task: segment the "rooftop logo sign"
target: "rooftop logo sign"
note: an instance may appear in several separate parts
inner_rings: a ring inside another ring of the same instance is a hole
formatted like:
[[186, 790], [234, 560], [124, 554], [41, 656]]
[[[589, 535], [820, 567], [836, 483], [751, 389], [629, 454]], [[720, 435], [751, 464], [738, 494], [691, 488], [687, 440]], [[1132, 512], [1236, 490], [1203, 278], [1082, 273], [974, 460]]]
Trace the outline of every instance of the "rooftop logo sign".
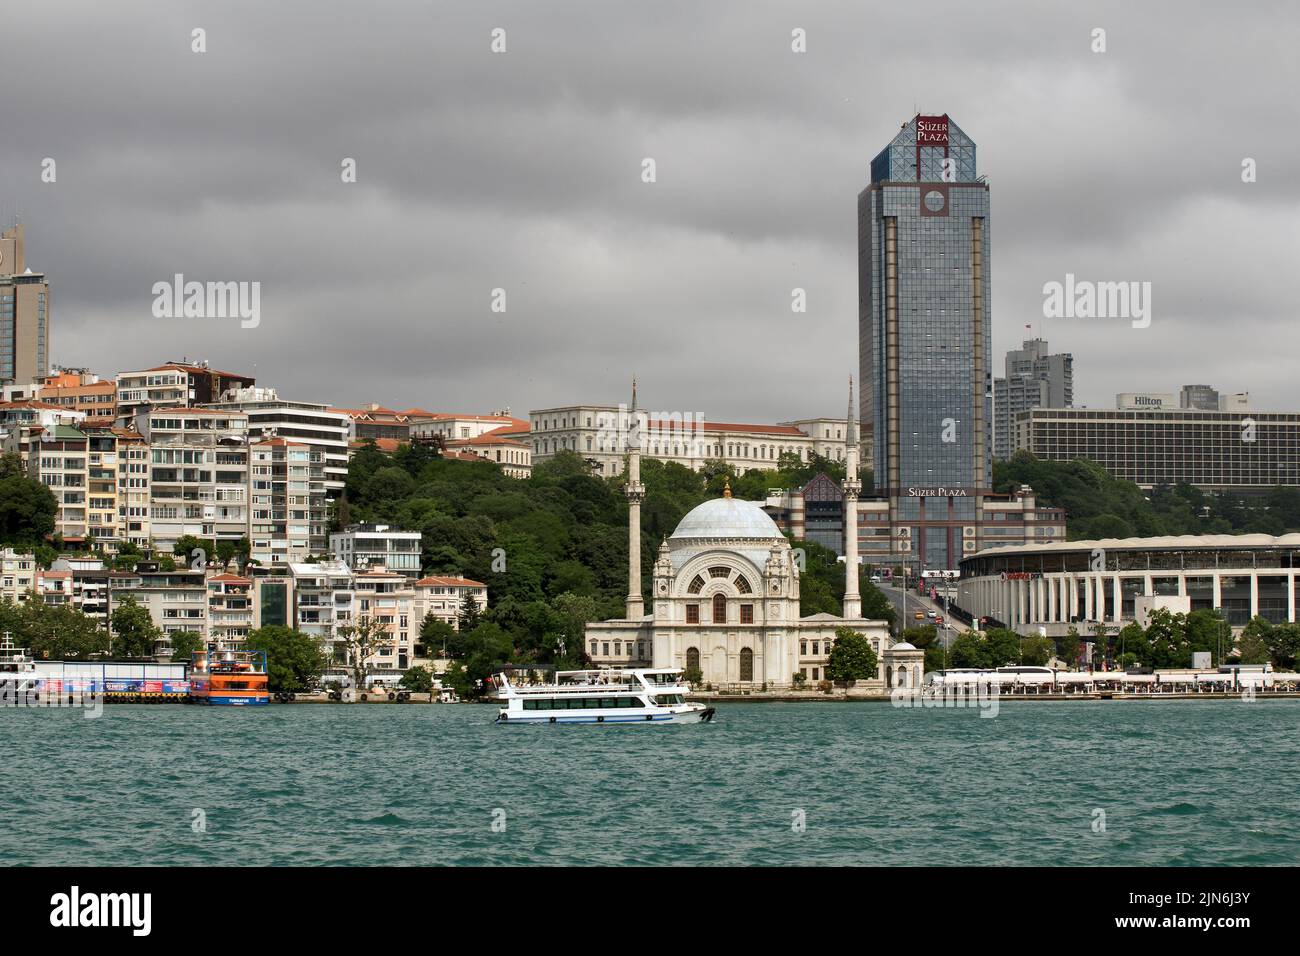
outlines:
[[949, 122], [947, 116], [918, 116], [916, 121], [917, 141], [918, 146], [947, 146], [949, 142]]

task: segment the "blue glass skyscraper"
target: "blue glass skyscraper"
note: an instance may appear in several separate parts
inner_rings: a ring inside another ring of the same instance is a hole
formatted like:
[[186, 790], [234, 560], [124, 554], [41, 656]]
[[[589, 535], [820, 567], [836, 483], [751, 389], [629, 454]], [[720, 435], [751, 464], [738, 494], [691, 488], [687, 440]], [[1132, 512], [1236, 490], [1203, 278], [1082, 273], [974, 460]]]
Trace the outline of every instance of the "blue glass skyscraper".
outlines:
[[991, 363], [989, 253], [989, 188], [977, 173], [975, 143], [946, 115], [913, 117], [871, 163], [869, 184], [858, 196], [860, 407], [864, 435], [873, 445], [876, 494], [889, 500], [889, 554], [863, 555], [869, 560], [907, 564], [914, 570], [956, 569], [964, 553], [974, 553], [984, 523], [983, 502], [991, 487]]

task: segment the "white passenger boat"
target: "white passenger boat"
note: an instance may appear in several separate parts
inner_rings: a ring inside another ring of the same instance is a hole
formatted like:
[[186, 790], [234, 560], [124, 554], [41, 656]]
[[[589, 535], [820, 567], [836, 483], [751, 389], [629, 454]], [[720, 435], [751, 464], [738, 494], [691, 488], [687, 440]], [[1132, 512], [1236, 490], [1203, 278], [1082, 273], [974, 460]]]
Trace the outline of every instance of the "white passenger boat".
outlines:
[[553, 724], [580, 723], [640, 724], [699, 723], [712, 721], [714, 708], [684, 700], [688, 689], [680, 669], [650, 669], [632, 668], [556, 672], [552, 683], [529, 683], [512, 681], [510, 672], [497, 674], [494, 680], [501, 706], [495, 722], [514, 724], [548, 723]]

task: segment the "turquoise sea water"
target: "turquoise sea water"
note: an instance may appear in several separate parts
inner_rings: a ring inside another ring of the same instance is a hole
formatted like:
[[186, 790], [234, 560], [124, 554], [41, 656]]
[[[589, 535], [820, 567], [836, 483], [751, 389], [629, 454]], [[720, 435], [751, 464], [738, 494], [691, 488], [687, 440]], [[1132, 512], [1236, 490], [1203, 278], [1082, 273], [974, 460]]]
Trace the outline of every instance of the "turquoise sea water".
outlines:
[[[275, 706], [254, 711], [173, 706], [109, 706], [100, 719], [86, 720], [79, 711], [0, 711], [0, 736], [5, 750], [4, 799], [0, 801], [0, 849], [8, 862], [75, 865], [332, 864], [875, 864], [1268, 865], [1300, 862], [1300, 701], [1004, 702], [996, 719], [980, 719], [976, 710], [900, 710], [885, 704], [722, 704], [713, 724], [688, 726], [506, 727], [492, 725], [493, 706]], [[197, 809], [206, 817], [206, 832], [193, 832]], [[1105, 814], [1105, 832], [1093, 832], [1098, 809]]]

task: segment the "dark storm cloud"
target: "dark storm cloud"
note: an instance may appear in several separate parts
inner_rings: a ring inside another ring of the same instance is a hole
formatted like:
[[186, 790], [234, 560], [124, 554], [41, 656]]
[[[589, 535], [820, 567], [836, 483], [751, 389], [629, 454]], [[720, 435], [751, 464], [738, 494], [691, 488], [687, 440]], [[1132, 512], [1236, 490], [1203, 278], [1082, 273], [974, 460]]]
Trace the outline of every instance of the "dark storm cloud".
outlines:
[[[844, 376], [856, 370], [856, 198], [871, 158], [915, 111], [948, 112], [977, 143], [991, 185], [995, 364], [1032, 324], [1058, 349], [1075, 353], [1078, 399], [1096, 406], [1122, 390], [1173, 390], [1188, 381], [1253, 392], [1260, 407], [1296, 408], [1288, 355], [1296, 344], [1292, 274], [1298, 242], [1296, 14], [1287, 3], [1140, 5], [737, 3], [71, 3], [30, 5], [6, 48], [0, 203], [27, 223], [29, 262], [52, 277], [54, 360], [110, 373], [187, 355], [254, 374], [289, 397], [467, 411], [620, 400], [635, 369], [650, 405], [760, 421], [842, 412]], [[1069, 272], [1088, 279], [1152, 281], [1155, 314], [1148, 330], [1117, 320], [1042, 320], [1042, 285]], [[180, 271], [192, 279], [261, 281], [262, 325], [242, 331], [235, 320], [153, 319], [151, 285]], [[809, 313], [790, 313], [790, 289], [807, 289]], [[508, 53], [489, 53], [491, 28], [507, 29]], [[58, 161], [58, 183], [39, 183], [40, 160]], [[789, 52], [792, 28], [808, 30], [808, 53]], [[340, 183], [342, 158], [357, 159], [359, 182]], [[1259, 183], [1241, 183], [1240, 161], [1258, 160]], [[208, 53], [190, 53], [192, 28], [207, 29]], [[1089, 51], [1092, 28], [1107, 29], [1107, 53]], [[495, 287], [507, 289], [507, 314], [488, 311]], [[658, 183], [639, 181], [645, 156], [658, 162]]]

